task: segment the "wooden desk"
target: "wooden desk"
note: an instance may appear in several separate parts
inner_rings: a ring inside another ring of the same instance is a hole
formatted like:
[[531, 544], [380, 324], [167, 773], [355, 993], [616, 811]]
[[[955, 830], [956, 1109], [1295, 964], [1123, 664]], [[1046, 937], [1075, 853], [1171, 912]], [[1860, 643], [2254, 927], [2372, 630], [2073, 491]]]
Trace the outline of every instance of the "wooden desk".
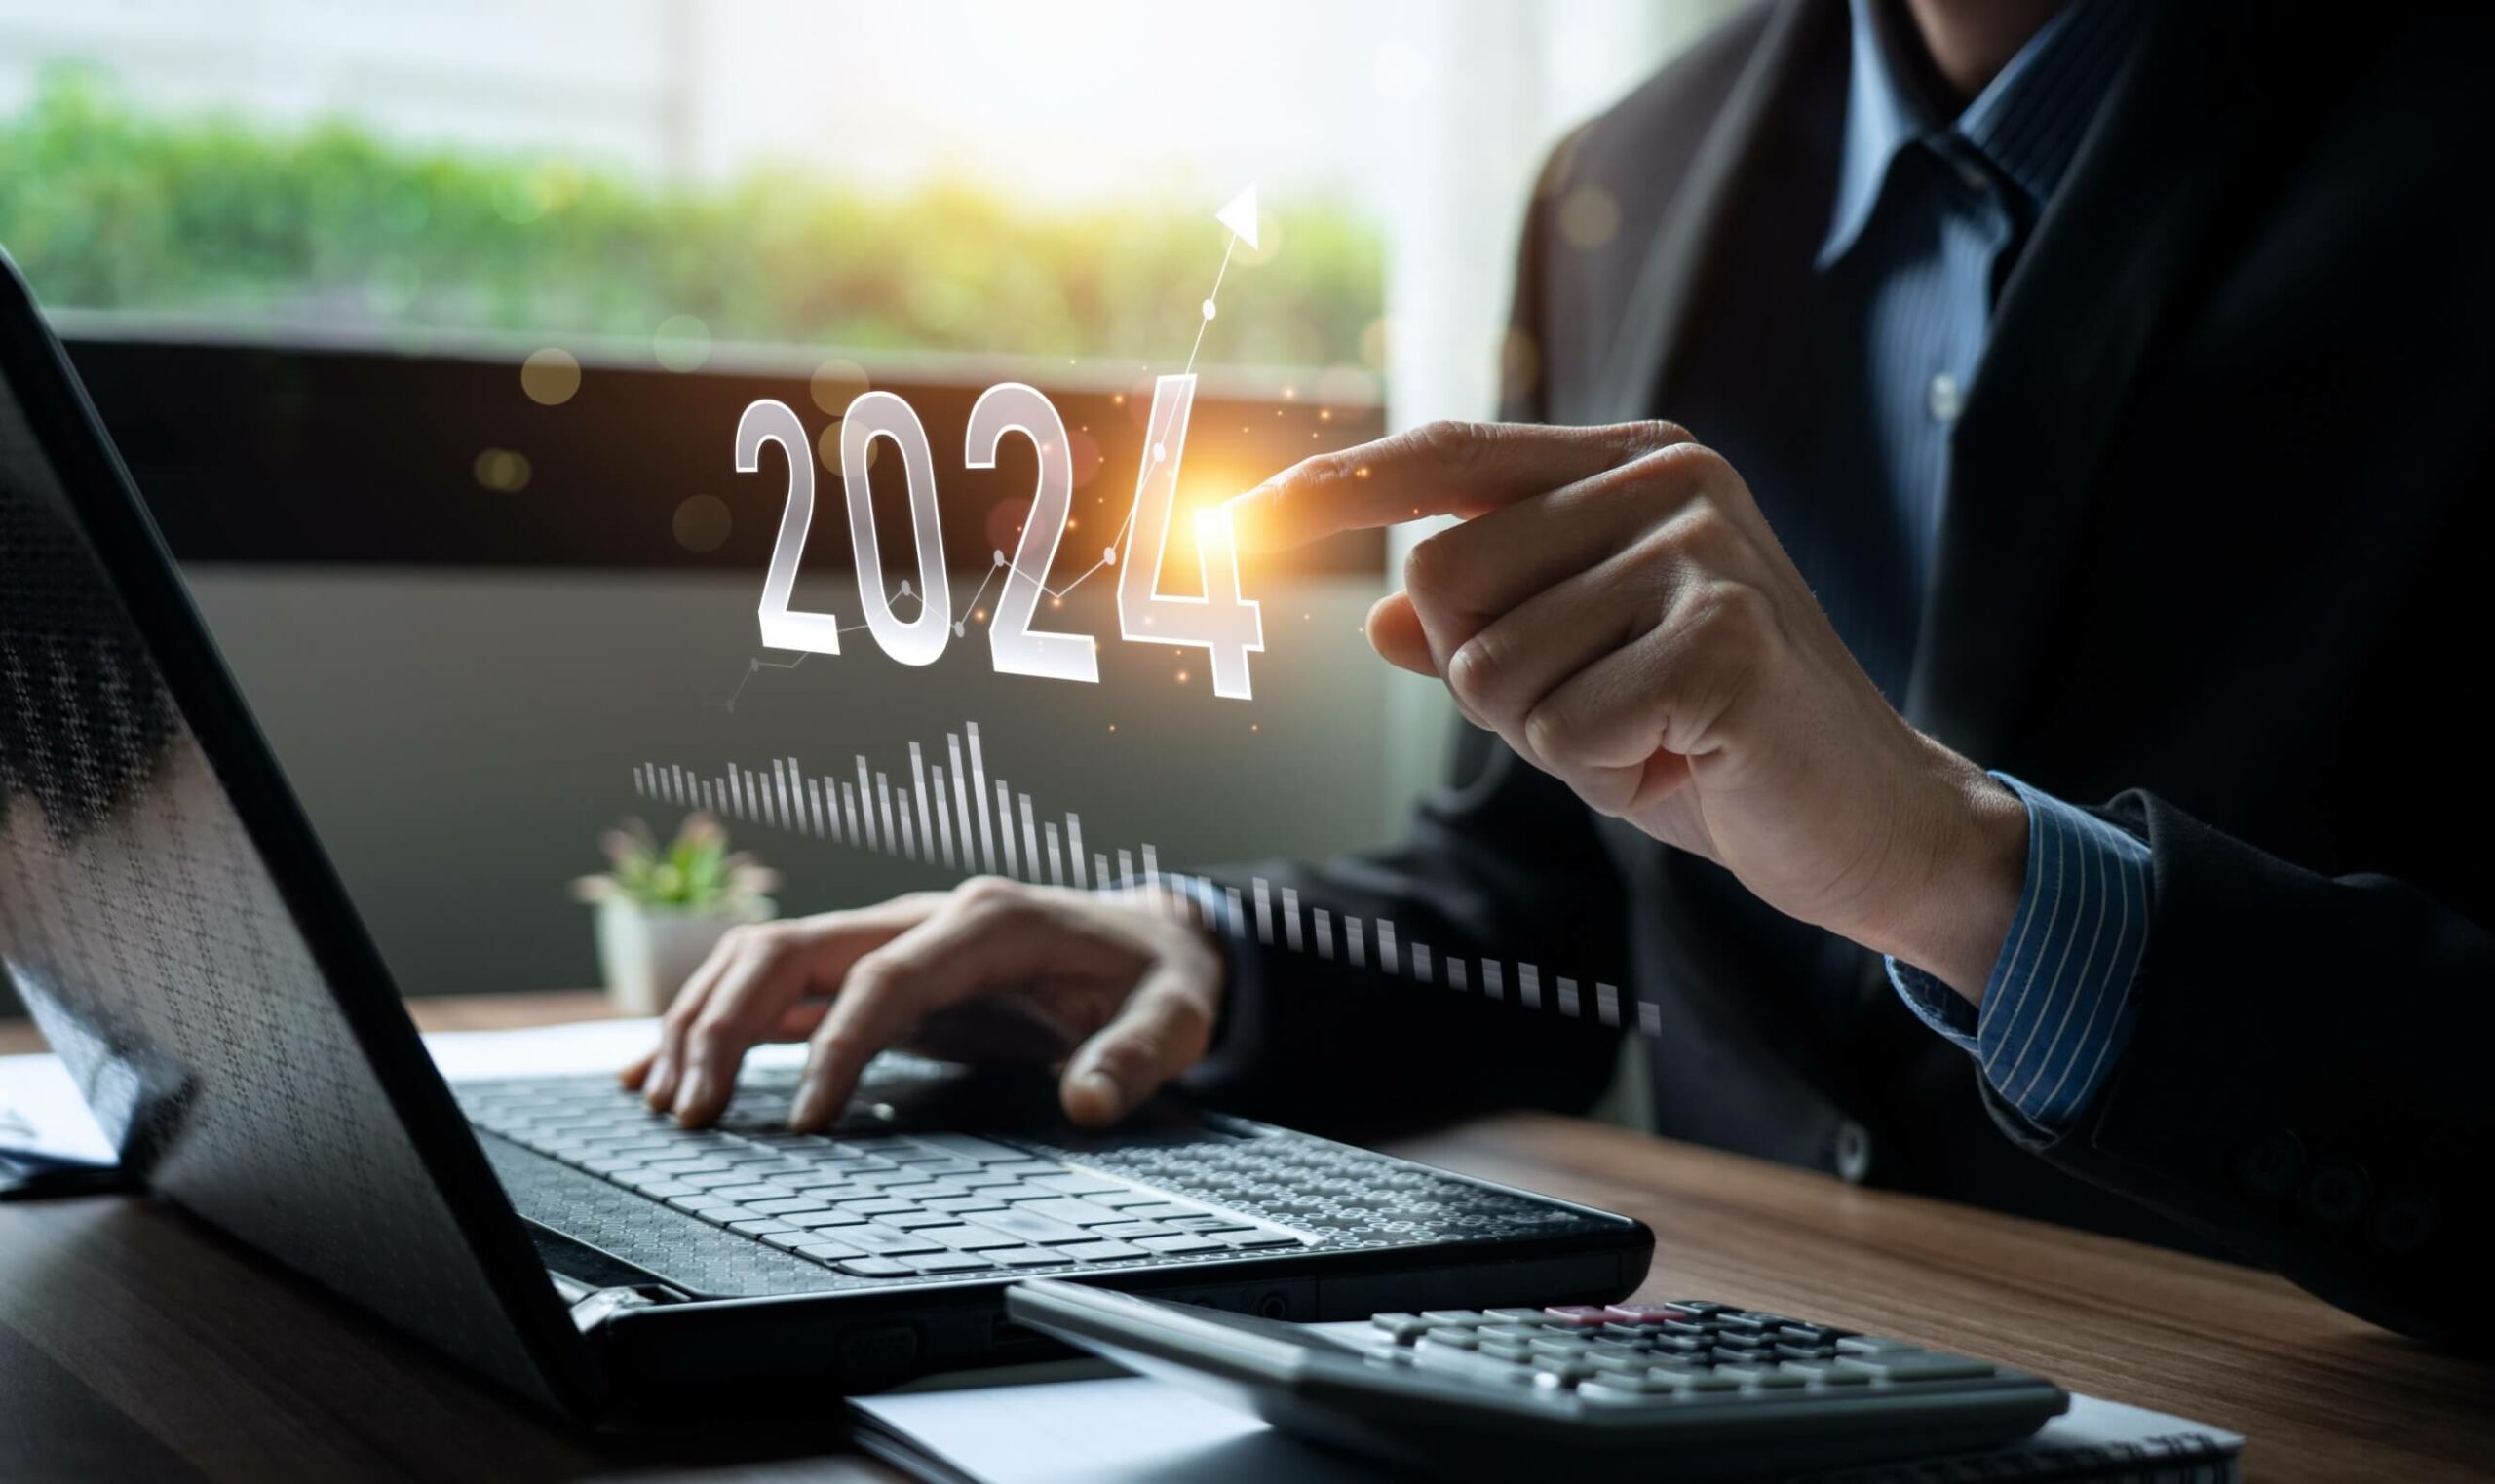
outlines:
[[[2082, 1390], [2191, 1416], [2248, 1435], [2247, 1474], [2259, 1480], [2451, 1480], [2495, 1478], [2495, 1368], [2432, 1353], [2345, 1316], [2268, 1275], [1925, 1199], [1849, 1187], [1820, 1176], [1569, 1119], [1513, 1114], [1397, 1144], [1397, 1153], [1637, 1215], [1657, 1232], [1659, 1256], [1644, 1296], [1708, 1296], [1927, 1341], [2021, 1365]], [[0, 1205], [0, 1476], [257, 1481], [304, 1478], [549, 1479], [660, 1474], [686, 1479], [889, 1480], [897, 1476], [842, 1448], [828, 1420], [766, 1447], [720, 1455], [600, 1445], [549, 1424], [170, 1210], [129, 1198]], [[418, 1003], [417, 1019], [432, 1030], [537, 1023], [600, 1012], [594, 996], [533, 996]], [[31, 1035], [0, 1026], [0, 1052], [30, 1048]]]

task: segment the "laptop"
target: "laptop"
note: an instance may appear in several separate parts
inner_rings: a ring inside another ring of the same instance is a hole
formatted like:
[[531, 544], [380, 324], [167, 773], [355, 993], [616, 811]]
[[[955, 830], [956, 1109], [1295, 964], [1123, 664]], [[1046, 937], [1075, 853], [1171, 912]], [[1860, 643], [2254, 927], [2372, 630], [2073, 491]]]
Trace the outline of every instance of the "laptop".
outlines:
[[750, 1074], [717, 1128], [681, 1130], [602, 1077], [446, 1084], [425, 1052], [390, 974], [214, 647], [154, 525], [19, 275], [0, 259], [0, 962], [136, 1180], [176, 1205], [513, 1392], [581, 1421], [619, 1426], [881, 1388], [924, 1373], [1048, 1355], [1054, 1343], [1005, 1321], [1003, 1292], [1020, 1276], [1045, 1275], [1290, 1320], [1346, 1320], [1384, 1311], [1620, 1299], [1645, 1275], [1653, 1237], [1638, 1222], [1165, 1099], [1104, 1135], [1065, 1126], [1045, 1082], [887, 1056], [828, 1135], [787, 1131], [788, 1075]]

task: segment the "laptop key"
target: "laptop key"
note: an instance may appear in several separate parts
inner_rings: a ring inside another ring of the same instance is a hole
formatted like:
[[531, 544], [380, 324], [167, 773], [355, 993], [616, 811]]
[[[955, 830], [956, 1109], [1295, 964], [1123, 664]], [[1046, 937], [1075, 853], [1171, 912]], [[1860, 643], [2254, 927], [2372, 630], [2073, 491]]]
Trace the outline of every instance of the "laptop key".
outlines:
[[793, 1199], [796, 1193], [780, 1186], [769, 1184], [748, 1184], [744, 1185], [711, 1188], [710, 1193], [722, 1199], [732, 1200], [742, 1204], [753, 1202]]
[[834, 1242], [817, 1240], [792, 1248], [796, 1254], [822, 1263], [839, 1263], [863, 1260], [868, 1255]]
[[958, 1250], [973, 1251], [984, 1248], [999, 1248], [1026, 1245], [1021, 1239], [1006, 1233], [983, 1227], [968, 1225], [919, 1227], [914, 1235]]
[[781, 1199], [741, 1202], [742, 1208], [758, 1215], [773, 1216], [825, 1209], [829, 1209], [828, 1202], [799, 1196]]
[[1074, 1198], [1062, 1198], [1022, 1203], [1018, 1207], [1021, 1211], [1084, 1228], [1111, 1224], [1139, 1217], [1144, 1213], [1138, 1210], [1129, 1215]]
[[882, 1224], [904, 1230], [959, 1224], [961, 1218], [956, 1214], [913, 1209], [909, 1211], [885, 1214], [875, 1218]]
[[1132, 1188], [1124, 1183], [1081, 1172], [1037, 1176], [1032, 1177], [1031, 1183], [1044, 1186], [1066, 1195], [1080, 1196], [1093, 1194], [1121, 1192]]
[[707, 1195], [691, 1195], [669, 1198], [667, 1203], [674, 1208], [694, 1214], [702, 1214], [712, 1211], [734, 1211], [743, 1209], [731, 1202]]
[[874, 1255], [894, 1256], [941, 1250], [940, 1244], [911, 1233], [871, 1223], [865, 1225], [839, 1229], [836, 1239]]
[[929, 1133], [914, 1136], [917, 1142], [941, 1151], [956, 1158], [985, 1163], [1018, 1161], [1026, 1158], [1021, 1152], [988, 1141], [965, 1135], [942, 1133]]
[[1066, 1260], [1062, 1252], [1032, 1246], [1018, 1246], [984, 1250], [979, 1254], [992, 1263], [1012, 1268], [1020, 1268], [1060, 1265]]
[[901, 1256], [896, 1260], [923, 1274], [941, 1274], [974, 1271], [992, 1271], [994, 1266], [982, 1256], [967, 1252], [948, 1251], [938, 1253]]
[[779, 1218], [789, 1226], [802, 1229], [833, 1228], [864, 1224], [866, 1218], [850, 1211], [835, 1209], [820, 1210], [790, 1213]]
[[1026, 1243], [1047, 1245], [1094, 1239], [1084, 1228], [1049, 1218], [1025, 1206], [993, 1211], [965, 1212], [966, 1222], [987, 1227], [1014, 1237]]
[[1195, 1252], [1227, 1250], [1227, 1244], [1214, 1238], [1192, 1234], [1177, 1234], [1169, 1236], [1140, 1237], [1135, 1239], [1135, 1244], [1163, 1254], [1182, 1254]]
[[1131, 1240], [1140, 1237], [1178, 1235], [1177, 1229], [1165, 1223], [1144, 1221], [1113, 1223], [1091, 1229], [1097, 1236], [1111, 1238]]
[[675, 1197], [699, 1194], [697, 1188], [655, 1177], [626, 1176], [616, 1182], [656, 1199], [665, 1199]]
[[873, 1257], [832, 1260], [831, 1265], [838, 1271], [856, 1276], [875, 1278], [917, 1276], [916, 1271], [893, 1260]]
[[727, 1225], [729, 1230], [755, 1237], [765, 1237], [775, 1234], [797, 1231], [784, 1222], [765, 1218], [730, 1221]]
[[1118, 1241], [1095, 1241], [1061, 1246], [1055, 1249], [1069, 1260], [1084, 1262], [1100, 1262], [1120, 1259], [1151, 1256], [1145, 1249]]
[[914, 1202], [888, 1197], [876, 1197], [863, 1199], [843, 1199], [836, 1202], [841, 1208], [870, 1216], [914, 1212], [920, 1208]]
[[1124, 1215], [1130, 1219], [1166, 1219], [1207, 1215], [1201, 1206], [1164, 1201], [1150, 1204], [1132, 1205], [1124, 1208]]

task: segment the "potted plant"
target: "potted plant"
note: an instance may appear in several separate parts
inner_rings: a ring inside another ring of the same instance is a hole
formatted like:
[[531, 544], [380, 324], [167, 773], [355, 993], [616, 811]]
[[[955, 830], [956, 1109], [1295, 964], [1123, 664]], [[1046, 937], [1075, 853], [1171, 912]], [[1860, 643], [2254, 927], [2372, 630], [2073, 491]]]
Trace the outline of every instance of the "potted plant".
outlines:
[[606, 834], [601, 843], [611, 869], [575, 882], [574, 894], [597, 908], [596, 932], [600, 965], [609, 995], [622, 1014], [650, 1016], [663, 1010], [730, 927], [771, 920], [776, 910], [769, 894], [779, 878], [745, 855], [729, 853], [727, 833], [715, 818], [700, 813], [688, 816], [672, 844], [662, 850], [646, 825], [636, 818]]

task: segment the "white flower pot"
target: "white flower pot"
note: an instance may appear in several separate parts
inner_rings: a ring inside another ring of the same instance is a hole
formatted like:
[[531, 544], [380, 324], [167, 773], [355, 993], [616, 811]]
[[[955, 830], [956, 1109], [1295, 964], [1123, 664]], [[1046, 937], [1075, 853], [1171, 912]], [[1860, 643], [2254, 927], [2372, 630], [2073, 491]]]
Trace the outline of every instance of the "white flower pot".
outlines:
[[768, 899], [756, 898], [734, 910], [710, 912], [673, 911], [649, 908], [626, 898], [609, 897], [596, 905], [596, 936], [600, 966], [609, 997], [619, 1013], [630, 1017], [661, 1014], [727, 931], [737, 925], [770, 920], [776, 910]]

